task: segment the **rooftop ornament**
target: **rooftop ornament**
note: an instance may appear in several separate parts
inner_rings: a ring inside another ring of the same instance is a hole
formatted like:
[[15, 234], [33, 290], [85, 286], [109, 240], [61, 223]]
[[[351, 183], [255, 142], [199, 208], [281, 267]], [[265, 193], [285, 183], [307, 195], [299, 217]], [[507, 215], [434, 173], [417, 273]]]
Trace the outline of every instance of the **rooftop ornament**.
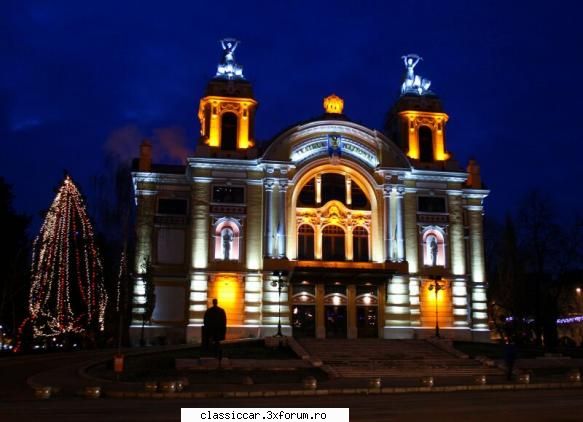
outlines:
[[233, 38], [226, 38], [220, 41], [223, 51], [223, 55], [217, 69], [216, 77], [218, 78], [231, 80], [238, 79], [244, 79], [242, 66], [238, 65], [235, 60], [234, 53], [239, 43], [239, 41]]
[[333, 94], [324, 99], [323, 105], [326, 113], [331, 114], [342, 114], [344, 105], [343, 99]]
[[423, 60], [421, 57], [415, 54], [410, 54], [402, 56], [406, 69], [405, 81], [402, 84], [401, 91], [401, 95], [411, 94], [422, 95], [431, 94], [430, 87], [431, 81], [415, 74], [414, 69], [419, 61]]

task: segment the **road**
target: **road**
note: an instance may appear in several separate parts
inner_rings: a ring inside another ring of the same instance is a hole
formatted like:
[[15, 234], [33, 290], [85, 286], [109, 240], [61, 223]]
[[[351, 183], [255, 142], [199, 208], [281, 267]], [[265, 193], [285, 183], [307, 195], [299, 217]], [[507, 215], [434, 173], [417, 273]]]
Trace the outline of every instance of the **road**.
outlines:
[[166, 400], [148, 400], [80, 399], [22, 400], [0, 403], [0, 420], [4, 422], [43, 421], [78, 421], [89, 422], [98, 421], [119, 422], [138, 421], [142, 422], [157, 421], [180, 421], [180, 407], [299, 407], [350, 407], [350, 421], [372, 422], [389, 421], [566, 421], [583, 421], [583, 390], [533, 390], [526, 391], [439, 393], [368, 396], [337, 396], [264, 399]]
[[101, 399], [93, 400], [78, 398], [72, 395], [63, 395], [47, 400], [35, 400], [26, 380], [29, 376], [58, 367], [75, 367], [82, 362], [111, 356], [114, 351], [90, 351], [4, 358], [0, 359], [0, 422], [49, 421], [115, 422], [120, 421], [179, 421], [181, 407], [263, 407], [295, 407], [299, 408], [350, 407], [351, 421], [375, 422], [388, 421], [508, 421], [583, 421], [583, 389], [440, 393], [391, 395], [295, 397], [276, 398], [180, 400], [140, 399]]

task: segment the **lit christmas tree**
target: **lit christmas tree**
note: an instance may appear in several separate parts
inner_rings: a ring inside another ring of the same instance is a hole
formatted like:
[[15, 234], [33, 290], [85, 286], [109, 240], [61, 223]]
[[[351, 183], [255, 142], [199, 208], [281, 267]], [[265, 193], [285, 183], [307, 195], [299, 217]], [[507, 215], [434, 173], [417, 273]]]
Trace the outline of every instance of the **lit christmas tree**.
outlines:
[[93, 230], [80, 193], [70, 177], [66, 176], [46, 216], [40, 232], [33, 245], [32, 275], [29, 305], [30, 314], [29, 321], [33, 329], [34, 336], [54, 336], [67, 333], [80, 333], [87, 330], [103, 330], [107, 297], [103, 282], [103, 268], [95, 241]]

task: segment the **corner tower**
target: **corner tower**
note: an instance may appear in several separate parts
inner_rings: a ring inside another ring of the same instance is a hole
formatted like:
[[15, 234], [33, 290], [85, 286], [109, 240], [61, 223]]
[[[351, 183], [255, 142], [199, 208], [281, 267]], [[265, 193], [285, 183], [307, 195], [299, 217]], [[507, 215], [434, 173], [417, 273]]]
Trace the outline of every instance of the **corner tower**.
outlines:
[[431, 167], [436, 164], [440, 166], [450, 159], [450, 154], [446, 151], [445, 138], [445, 126], [448, 120], [448, 116], [443, 110], [440, 99], [429, 89], [432, 83], [414, 72], [415, 67], [422, 58], [414, 54], [410, 54], [402, 57], [406, 68], [405, 78], [402, 84], [400, 97], [389, 113], [386, 128], [387, 135], [396, 142], [405, 153], [415, 167]]
[[254, 136], [254, 118], [258, 103], [254, 98], [251, 84], [244, 78], [242, 66], [236, 63], [234, 54], [239, 42], [231, 37], [221, 41], [223, 55], [215, 76], [208, 84], [204, 96], [200, 102], [198, 114], [201, 126], [201, 139], [194, 155], [201, 157], [252, 158], [256, 156]]

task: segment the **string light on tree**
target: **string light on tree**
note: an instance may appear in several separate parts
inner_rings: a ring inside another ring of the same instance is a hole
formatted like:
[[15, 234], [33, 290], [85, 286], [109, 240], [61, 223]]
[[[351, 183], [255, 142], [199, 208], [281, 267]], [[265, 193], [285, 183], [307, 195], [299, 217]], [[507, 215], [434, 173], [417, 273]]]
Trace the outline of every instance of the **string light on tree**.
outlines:
[[89, 329], [104, 329], [104, 317], [107, 299], [103, 281], [103, 269], [92, 227], [81, 194], [67, 174], [47, 214], [38, 236], [34, 241], [33, 248], [31, 291], [29, 300], [30, 320], [33, 330], [34, 336], [54, 336], [66, 333], [79, 333]]

